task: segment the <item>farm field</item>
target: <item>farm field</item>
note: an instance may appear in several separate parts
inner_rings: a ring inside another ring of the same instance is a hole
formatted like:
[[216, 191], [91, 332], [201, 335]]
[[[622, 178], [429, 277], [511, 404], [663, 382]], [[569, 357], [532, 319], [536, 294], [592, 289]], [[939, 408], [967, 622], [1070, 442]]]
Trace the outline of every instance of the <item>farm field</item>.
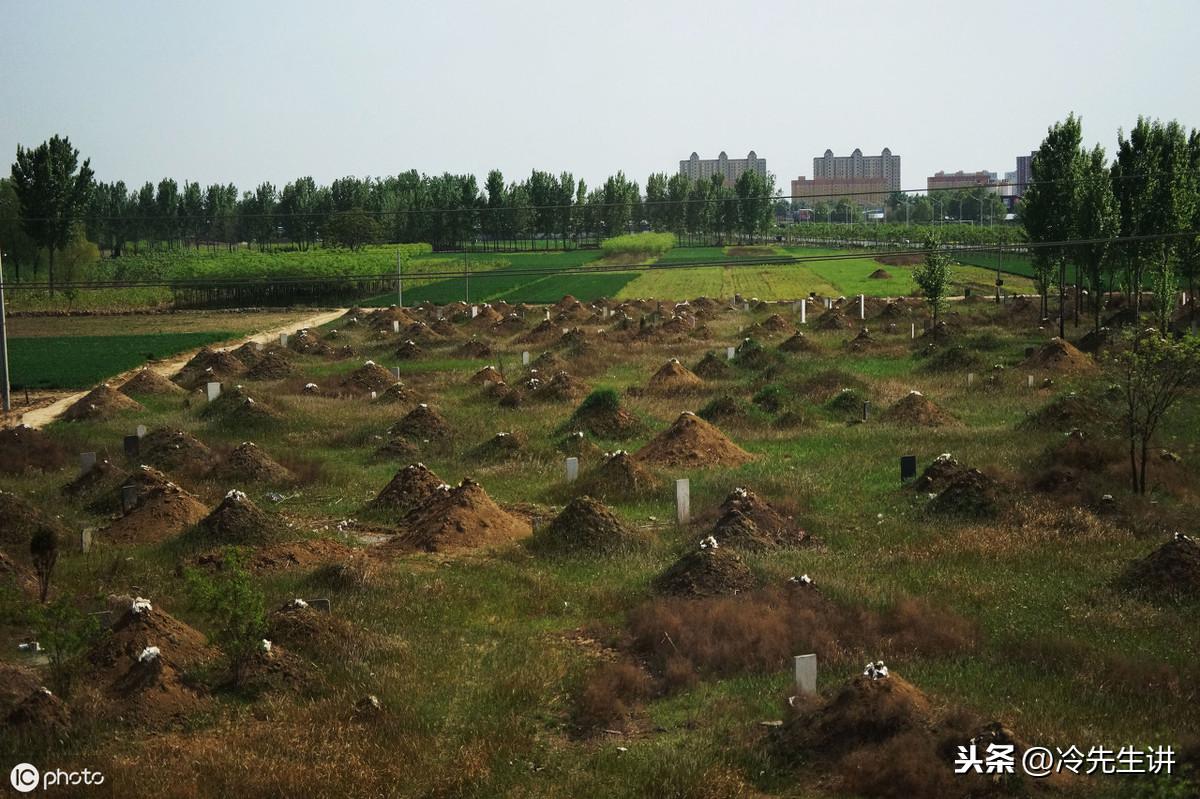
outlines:
[[[1200, 401], [1181, 401], [1156, 438], [1149, 498], [1129, 494], [1126, 458], [1101, 362], [1041, 332], [1034, 303], [954, 302], [941, 326], [912, 341], [928, 317], [920, 301], [869, 302], [866, 338], [841, 310], [813, 310], [804, 329], [786, 305], [762, 303], [750, 312], [694, 302], [694, 316], [667, 318], [654, 303], [610, 301], [607, 310], [563, 302], [527, 311], [504, 302], [475, 320], [464, 306], [360, 309], [288, 343], [200, 356], [169, 386], [146, 382], [125, 401], [95, 397], [90, 411], [25, 438], [0, 438], [0, 548], [15, 567], [0, 572], [1, 716], [17, 719], [0, 743], [8, 760], [103, 769], [113, 793], [134, 793], [152, 770], [161, 796], [229, 795], [622, 796], [960, 796], [992, 788], [954, 775], [937, 750], [997, 721], [1021, 741], [1048, 746], [1184, 745], [1199, 736], [1197, 595], [1159, 595], [1122, 577], [1137, 560], [1167, 545], [1174, 531], [1197, 534], [1193, 510], [1200, 493]], [[10, 716], [51, 672], [16, 646], [37, 631], [26, 544], [11, 521], [57, 526], [66, 542], [95, 527], [91, 550], [62, 547], [51, 599], [71, 598], [83, 613], [111, 608], [109, 632], [85, 634], [66, 671], [71, 687]], [[194, 586], [240, 576], [266, 610], [239, 680], [231, 683], [221, 619]], [[1183, 796], [1165, 778], [1094, 776], [1053, 781], [1053, 796]], [[818, 696], [794, 700], [793, 655], [818, 654]], [[896, 728], [855, 726], [894, 690]], [[690, 480], [690, 520], [675, 524], [674, 479]], [[901, 483], [897, 461], [911, 453], [926, 484]], [[140, 424], [151, 430], [136, 456], [125, 456], [121, 440]], [[868, 264], [835, 269], [823, 263], [821, 279], [850, 281]], [[102, 459], [93, 476], [76, 481], [78, 452]], [[883, 659], [892, 673], [880, 682], [863, 676], [863, 663]], [[195, 388], [216, 375], [224, 396], [208, 404]], [[121, 511], [122, 485], [140, 485], [135, 503]], [[578, 457], [579, 480], [566, 481], [565, 458]], [[829, 740], [810, 737], [826, 723], [839, 732]], [[1018, 784], [1004, 796], [1043, 792]], [[681, 298], [706, 293], [680, 282]]]
[[235, 334], [226, 331], [192, 333], [175, 333], [90, 336], [82, 335], [63, 337], [40, 336], [27, 338], [15, 337], [9, 339], [10, 377], [14, 389], [44, 389], [85, 388], [115, 374], [134, 368], [147, 361], [160, 359], [208, 344], [229, 339]]

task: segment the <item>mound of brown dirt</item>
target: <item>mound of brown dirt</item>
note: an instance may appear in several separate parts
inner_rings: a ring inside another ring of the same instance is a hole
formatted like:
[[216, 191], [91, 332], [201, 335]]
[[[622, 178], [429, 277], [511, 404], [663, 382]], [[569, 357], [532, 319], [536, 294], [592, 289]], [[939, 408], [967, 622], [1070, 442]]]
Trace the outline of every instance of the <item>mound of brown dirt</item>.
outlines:
[[289, 336], [287, 345], [289, 349], [297, 353], [318, 355], [323, 354], [328, 350], [328, 346], [323, 342], [311, 331], [307, 329], [302, 329]]
[[39, 736], [62, 736], [69, 730], [71, 722], [70, 711], [66, 703], [43, 686], [39, 686], [29, 692], [11, 711], [6, 718], [7, 727], [15, 734], [31, 734]]
[[934, 459], [914, 482], [914, 488], [921, 492], [935, 492], [939, 491], [968, 469], [949, 453], [942, 453]]
[[719, 356], [714, 351], [708, 351], [692, 371], [699, 377], [703, 379], [721, 379], [729, 376], [731, 369], [727, 360]]
[[645, 427], [639, 420], [622, 407], [618, 406], [614, 408], [607, 405], [590, 405], [586, 402], [577, 408], [568, 422], [568, 426], [573, 430], [582, 430], [602, 440], [622, 441], [635, 436], [644, 431]]
[[832, 308], [822, 313], [816, 322], [817, 329], [824, 330], [842, 330], [852, 328], [854, 325], [853, 321], [846, 317], [840, 309], [836, 308]]
[[488, 462], [494, 462], [506, 460], [520, 456], [527, 444], [525, 437], [522, 433], [499, 432], [474, 449], [474, 454], [479, 458]]
[[157, 608], [149, 607], [138, 611], [138, 603], [133, 603], [117, 620], [87, 655], [90, 681], [101, 686], [112, 713], [129, 722], [153, 724], [181, 721], [204, 707], [204, 696], [187, 685], [182, 678], [183, 674], [215, 660], [217, 652], [208, 645], [203, 634]]
[[259, 342], [247, 341], [230, 351], [247, 368], [253, 367], [265, 355], [267, 351], [265, 346]]
[[425, 503], [441, 488], [446, 485], [443, 480], [426, 467], [422, 462], [406, 466], [397, 472], [371, 503], [373, 507], [396, 509], [400, 515], [404, 515]]
[[253, 442], [246, 441], [234, 449], [217, 470], [220, 477], [224, 479], [248, 483], [260, 483], [270, 485], [279, 485], [291, 482], [294, 477], [290, 471], [272, 458]]
[[1178, 600], [1200, 597], [1200, 543], [1193, 538], [1177, 533], [1174, 538], [1160, 546], [1146, 556], [1131, 563], [1118, 580], [1118, 585], [1128, 592], [1145, 596]]
[[68, 421], [103, 420], [124, 412], [143, 410], [143, 406], [129, 397], [115, 390], [105, 383], [94, 388], [86, 395], [67, 408], [61, 417]]
[[580, 477], [575, 486], [579, 492], [608, 501], [628, 499], [646, 496], [660, 490], [663, 482], [625, 451], [618, 451], [606, 457], [604, 461], [588, 472]]
[[750, 408], [746, 402], [732, 395], [722, 395], [711, 400], [698, 411], [698, 415], [703, 419], [714, 424], [741, 424], [750, 421]]
[[948, 485], [930, 501], [929, 508], [933, 513], [972, 518], [992, 518], [998, 513], [1000, 488], [997, 482], [974, 468], [966, 470], [950, 481]]
[[569, 431], [560, 438], [556, 444], [557, 451], [565, 455], [583, 458], [590, 458], [600, 454], [600, 448], [588, 438], [584, 431]]
[[1022, 363], [1027, 368], [1066, 374], [1090, 373], [1097, 369], [1096, 363], [1092, 358], [1061, 338], [1054, 337], [1039, 348]]
[[774, 314], [761, 323], [762, 328], [770, 333], [776, 334], [793, 332], [795, 328], [791, 323], [779, 314]]
[[379, 404], [386, 404], [390, 405], [399, 404], [407, 404], [415, 401], [415, 396], [407, 388], [403, 382], [397, 381], [391, 384], [387, 389], [377, 395], [375, 402]]
[[861, 352], [872, 349], [876, 346], [877, 342], [867, 328], [862, 328], [855, 338], [847, 343], [847, 348], [854, 352]]
[[197, 537], [206, 543], [236, 545], [261, 545], [275, 542], [283, 533], [283, 524], [260, 509], [242, 492], [236, 489], [228, 492], [217, 507], [197, 525]]
[[604, 504], [586, 495], [575, 497], [548, 526], [536, 533], [535, 546], [542, 551], [559, 554], [612, 554], [644, 546], [647, 542], [646, 537], [628, 527]]
[[709, 544], [687, 553], [654, 579], [653, 588], [659, 594], [684, 597], [699, 598], [737, 594], [754, 588], [756, 581], [751, 570], [734, 550]]
[[553, 351], [546, 351], [533, 360], [529, 366], [530, 373], [546, 373], [551, 374], [567, 368], [567, 361]]
[[554, 374], [550, 380], [535, 387], [531, 387], [531, 392], [536, 399], [557, 402], [577, 401], [589, 391], [588, 386], [572, 376], [566, 370], [560, 370]]
[[347, 390], [361, 394], [366, 394], [372, 391], [381, 392], [394, 383], [396, 378], [393, 373], [372, 361], [367, 361], [344, 378], [341, 385]]
[[474, 385], [484, 385], [495, 384], [504, 382], [503, 378], [499, 371], [496, 367], [489, 364], [474, 373], [470, 379], [470, 383]]
[[961, 345], [956, 344], [945, 348], [933, 348], [929, 357], [921, 367], [922, 371], [945, 373], [955, 372], [966, 373], [973, 369], [982, 370], [984, 363], [982, 358], [975, 352]]
[[190, 390], [203, 386], [206, 382], [219, 382], [228, 380], [246, 371], [246, 366], [232, 353], [205, 347], [189, 360], [181, 370], [171, 379], [185, 389]]
[[425, 403], [421, 403], [414, 408], [397, 422], [389, 430], [389, 434], [414, 441], [446, 439], [451, 435], [450, 427], [444, 418], [435, 410]]
[[15, 494], [0, 489], [0, 545], [15, 555], [23, 557], [27, 555], [31, 536], [42, 529], [50, 530], [61, 536], [66, 532], [59, 520], [50, 516], [25, 499]]
[[551, 321], [546, 319], [517, 339], [522, 343], [543, 343], [554, 340], [560, 336], [562, 328]]
[[781, 351], [792, 353], [805, 352], [810, 352], [816, 349], [815, 345], [807, 338], [803, 332], [797, 332], [778, 346]]
[[672, 358], [652, 375], [648, 383], [648, 390], [660, 393], [674, 393], [695, 391], [704, 387], [704, 382], [695, 374], [682, 365], [677, 359]]
[[1101, 405], [1094, 399], [1086, 395], [1071, 392], [1056, 397], [1044, 406], [1028, 416], [1019, 423], [1018, 427], [1023, 429], [1050, 430], [1061, 432], [1068, 432], [1074, 429], [1095, 430], [1103, 426], [1111, 420]]
[[1095, 354], [1111, 344], [1112, 340], [1112, 331], [1106, 327], [1102, 327], [1098, 330], [1089, 330], [1079, 341], [1076, 346], [1081, 352], [1089, 354]]
[[926, 427], [937, 427], [956, 424], [956, 420], [919, 392], [914, 390], [909, 392], [906, 396], [889, 407], [880, 417], [884, 421], [894, 423]]
[[204, 475], [216, 465], [217, 456], [209, 447], [188, 432], [165, 428], [157, 428], [142, 438], [139, 453], [140, 462], [183, 475]]
[[489, 358], [494, 355], [494, 349], [486, 342], [474, 338], [457, 347], [454, 352], [457, 357], [468, 359], [478, 359]]
[[261, 356], [247, 372], [246, 377], [255, 380], [276, 380], [285, 378], [293, 374], [294, 367], [285, 350], [271, 349]]
[[127, 396], [133, 397], [141, 395], [150, 395], [157, 396], [179, 394], [183, 393], [183, 389], [165, 377], [148, 368], [143, 368], [121, 385], [119, 391]]
[[796, 527], [792, 519], [784, 517], [769, 503], [747, 488], [735, 488], [724, 500], [719, 509], [719, 517], [713, 529], [713, 535], [720, 544], [749, 549], [764, 549], [799, 545], [807, 539], [806, 532]]
[[877, 269], [869, 275], [869, 279], [884, 280], [893, 279], [890, 273], [883, 269]]
[[296, 650], [323, 653], [344, 651], [356, 643], [361, 643], [364, 635], [346, 620], [331, 613], [317, 610], [299, 600], [291, 600], [267, 615], [267, 639], [275, 643], [281, 643]]
[[952, 341], [954, 336], [953, 332], [943, 319], [923, 332], [918, 338], [922, 343], [938, 345], [948, 343]]
[[28, 471], [52, 471], [64, 467], [68, 461], [68, 452], [62, 445], [42, 431], [22, 425], [0, 429], [0, 473], [11, 474], [19, 474]]
[[430, 326], [430, 330], [439, 336], [444, 340], [453, 340], [461, 338], [462, 335], [449, 318], [444, 317], [434, 321]]
[[407, 339], [395, 350], [394, 355], [397, 359], [403, 361], [420, 359], [424, 355], [424, 351], [421, 346], [411, 339]]
[[753, 460], [753, 456], [728, 439], [720, 430], [691, 412], [684, 411], [671, 426], [657, 435], [636, 453], [636, 457], [643, 462], [668, 466], [682, 466], [698, 468], [717, 466], [737, 466]]
[[532, 533], [529, 523], [502, 510], [479, 484], [467, 478], [455, 488], [439, 488], [427, 501], [406, 515], [403, 523], [406, 529], [400, 540], [404, 545], [427, 551], [443, 551], [500, 545], [526, 537]]
[[264, 403], [251, 397], [242, 386], [238, 385], [231, 390], [225, 391], [215, 400], [204, 405], [201, 416], [206, 419], [218, 419], [225, 425], [235, 425], [254, 426], [279, 421], [279, 415]]
[[[346, 544], [334, 540], [315, 538], [298, 541], [278, 543], [258, 548], [248, 555], [245, 565], [250, 572], [256, 574], [297, 570], [305, 570], [333, 562], [345, 562], [357, 558], [360, 551]], [[218, 569], [224, 568], [225, 548], [197, 555], [192, 561], [194, 566]]]
[[118, 544], [157, 543], [180, 535], [205, 517], [208, 509], [198, 498], [167, 480], [159, 471], [142, 467], [121, 485], [135, 486], [136, 498], [134, 505], [97, 534], [99, 538]]

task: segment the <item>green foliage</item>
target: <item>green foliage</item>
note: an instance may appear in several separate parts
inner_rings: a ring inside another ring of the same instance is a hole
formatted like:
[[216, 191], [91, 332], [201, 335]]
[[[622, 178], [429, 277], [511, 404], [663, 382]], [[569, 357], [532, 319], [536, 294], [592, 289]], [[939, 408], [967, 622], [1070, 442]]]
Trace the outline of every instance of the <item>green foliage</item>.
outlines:
[[65, 597], [38, 607], [33, 614], [33, 625], [38, 641], [46, 651], [49, 659], [51, 679], [55, 691], [65, 696], [69, 695], [75, 679], [80, 669], [83, 654], [102, 631], [96, 616], [80, 611], [72, 601]]
[[136, 367], [150, 359], [161, 359], [177, 353], [231, 338], [235, 334], [226, 332], [206, 332], [202, 333], [170, 333], [139, 335], [13, 338], [9, 340], [10, 373], [13, 387], [36, 389], [88, 387], [116, 374]]
[[578, 413], [583, 414], [591, 412], [616, 412], [620, 407], [620, 400], [618, 392], [610, 387], [593, 390], [583, 401], [578, 408]]
[[913, 269], [913, 280], [921, 290], [930, 308], [935, 323], [938, 319], [939, 313], [945, 302], [953, 277], [950, 265], [951, 258], [942, 248], [938, 238], [932, 234], [924, 241], [924, 248], [929, 251], [922, 264], [916, 265]]
[[195, 569], [187, 571], [187, 581], [195, 606], [208, 617], [215, 631], [210, 638], [220, 648], [226, 659], [233, 685], [240, 685], [245, 673], [245, 668], [260, 650], [266, 627], [264, 599], [256, 581], [246, 568], [244, 555], [235, 547], [224, 549], [221, 568], [211, 574]]
[[352, 210], [335, 212], [330, 217], [324, 229], [324, 239], [329, 246], [342, 247], [357, 251], [365, 245], [377, 242], [382, 237], [382, 228], [375, 218], [360, 208]]
[[671, 233], [665, 233], [643, 232], [645, 233], [628, 234], [605, 239], [601, 244], [601, 249], [606, 256], [625, 255], [639, 255], [651, 257], [662, 255], [675, 246], [677, 237]]

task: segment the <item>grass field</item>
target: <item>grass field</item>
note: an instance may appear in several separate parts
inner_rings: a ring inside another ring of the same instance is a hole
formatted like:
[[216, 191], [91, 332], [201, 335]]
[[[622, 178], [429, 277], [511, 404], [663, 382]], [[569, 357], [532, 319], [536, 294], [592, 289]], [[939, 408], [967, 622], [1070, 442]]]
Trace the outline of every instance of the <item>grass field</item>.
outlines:
[[65, 337], [42, 336], [27, 338], [9, 338], [10, 376], [13, 388], [30, 389], [84, 388], [94, 385], [110, 376], [136, 367], [150, 360], [162, 359], [183, 351], [231, 338], [236, 334], [225, 331], [116, 335], [95, 336], [77, 335]]
[[[959, 343], [999, 369], [997, 383], [968, 386], [962, 370], [930, 372], [905, 332], [856, 355], [843, 345], [854, 331], [806, 331], [815, 351], [791, 356], [775, 349], [783, 335], [764, 341], [770, 360], [760, 368], [733, 363], [731, 374], [685, 396], [636, 392], [670, 356], [691, 367], [709, 350], [722, 351], [770, 313], [724, 313], [707, 323], [711, 338], [596, 339], [590, 352], [566, 356], [570, 372], [591, 387], [614, 387], [645, 430], [626, 441], [598, 441], [599, 448], [636, 450], [686, 410], [726, 395], [746, 404], [768, 384], [784, 389], [785, 407], [719, 426], [755, 459], [732, 468], [649, 467], [659, 479], [690, 478], [693, 525], [675, 527], [670, 483], [640, 500], [609, 502], [619, 517], [651, 538], [647, 549], [618, 554], [547, 557], [521, 541], [488, 551], [377, 553], [372, 580], [332, 589], [312, 564], [259, 572], [254, 579], [272, 610], [295, 596], [329, 596], [334, 616], [350, 625], [353, 640], [304, 650], [300, 678], [257, 695], [234, 692], [197, 673], [209, 699], [204, 709], [162, 729], [105, 719], [86, 722], [67, 742], [33, 745], [14, 735], [0, 736], [6, 760], [103, 769], [115, 794], [133, 793], [153, 771], [162, 797], [209, 795], [368, 796], [392, 792], [428, 796], [842, 796], [820, 762], [787, 769], [769, 757], [763, 721], [784, 718], [792, 688], [790, 656], [823, 644], [766, 657], [781, 628], [765, 626], [749, 609], [679, 654], [689, 671], [632, 700], [601, 729], [579, 728], [579, 699], [609, 660], [640, 662], [629, 641], [632, 620], [660, 606], [650, 581], [710, 531], [717, 506], [734, 486], [748, 486], [796, 518], [818, 545], [743, 553], [758, 583], [774, 587], [807, 572], [825, 596], [865, 614], [919, 598], [918, 636], [962, 629], [948, 650], [909, 649], [876, 641], [822, 655], [819, 688], [826, 697], [877, 657], [942, 706], [1005, 722], [1024, 741], [1051, 746], [1178, 744], [1199, 734], [1196, 605], [1150, 602], [1113, 589], [1112, 578], [1176, 529], [1195, 532], [1191, 513], [1200, 483], [1200, 402], [1187, 402], [1169, 417], [1155, 444], [1182, 456], [1178, 465], [1155, 459], [1153, 504], [1126, 493], [1121, 457], [1091, 485], [1117, 497], [1106, 512], [1029, 488], [1048, 451], [1062, 443], [1062, 431], [1021, 428], [1025, 416], [1066, 393], [1102, 390], [1103, 374], [1052, 374], [1053, 386], [1030, 390], [1025, 386], [1024, 350], [1045, 340], [1034, 319], [1020, 324], [991, 304], [957, 305], [947, 314]], [[244, 489], [270, 516], [288, 520], [290, 538], [318, 539], [370, 550], [338, 529], [395, 531], [400, 520], [368, 502], [408, 460], [377, 457], [378, 437], [411, 407], [375, 405], [364, 398], [304, 396], [294, 386], [307, 379], [332, 387], [367, 358], [391, 367], [396, 338], [335, 324], [359, 355], [350, 361], [296, 355], [296, 377], [278, 383], [236, 379], [278, 415], [266, 424], [206, 416], [202, 406], [174, 397], [145, 397], [146, 410], [96, 422], [56, 424], [50, 434], [68, 450], [106, 452], [125, 468], [119, 442], [134, 423], [188, 430], [221, 454], [250, 437], [265, 451], [307, 476], [280, 504], [267, 499], [268, 486], [201, 474], [171, 475], [212, 508], [230, 488]], [[454, 436], [445, 446], [420, 442], [417, 458], [450, 484], [470, 475], [502, 506], [550, 519], [571, 495], [557, 442], [576, 403], [540, 401], [504, 408], [468, 380], [487, 361], [458, 358], [446, 342], [403, 364], [405, 386], [443, 415]], [[174, 542], [116, 545], [100, 534], [91, 553], [62, 552], [55, 585], [90, 608], [108, 592], [139, 595], [207, 633], [213, 623], [192, 605], [175, 567], [193, 552]], [[932, 514], [925, 497], [899, 485], [896, 459], [911, 452], [925, 465], [943, 451], [1014, 486], [1012, 516], [968, 521]], [[108, 517], [61, 493], [66, 471], [0, 476], [0, 485], [52, 510], [71, 528], [107, 525]], [[1185, 796], [1188, 788], [1096, 775], [1062, 789], [1068, 797]], [[939, 429], [887, 421], [881, 413], [916, 388], [955, 420]], [[878, 412], [859, 425], [806, 388], [816, 379], [832, 387], [857, 385]], [[482, 459], [475, 448], [499, 431], [521, 434], [527, 447], [512, 459]], [[493, 341], [513, 385], [521, 381], [520, 350], [543, 351], [513, 338]], [[0, 614], [4, 659], [14, 660], [22, 623]], [[365, 694], [377, 695], [385, 710], [379, 718], [359, 719], [351, 708]], [[71, 704], [87, 719], [87, 683]], [[778, 426], [784, 410], [801, 415], [798, 427]], [[581, 457], [583, 473], [600, 461], [598, 451]], [[746, 592], [727, 600], [733, 607], [754, 601]], [[702, 644], [726, 659], [707, 661]]]

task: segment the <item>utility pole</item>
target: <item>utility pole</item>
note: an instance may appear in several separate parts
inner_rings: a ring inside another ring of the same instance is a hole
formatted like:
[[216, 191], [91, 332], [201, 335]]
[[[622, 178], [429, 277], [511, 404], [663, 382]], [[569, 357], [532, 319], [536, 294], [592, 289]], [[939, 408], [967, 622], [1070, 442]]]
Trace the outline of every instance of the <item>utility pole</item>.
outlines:
[[402, 270], [403, 264], [403, 258], [402, 249], [398, 248], [397, 255], [397, 272], [398, 278], [397, 282], [398, 298], [398, 307], [402, 309], [403, 305], [402, 282], [403, 278]]
[[469, 260], [464, 259], [465, 290], [466, 303], [470, 304], [469, 291]]
[[2, 257], [2, 248], [0, 248], [0, 404], [4, 413], [9, 413], [11, 409], [11, 390], [9, 376], [9, 371], [5, 317], [5, 306]]

